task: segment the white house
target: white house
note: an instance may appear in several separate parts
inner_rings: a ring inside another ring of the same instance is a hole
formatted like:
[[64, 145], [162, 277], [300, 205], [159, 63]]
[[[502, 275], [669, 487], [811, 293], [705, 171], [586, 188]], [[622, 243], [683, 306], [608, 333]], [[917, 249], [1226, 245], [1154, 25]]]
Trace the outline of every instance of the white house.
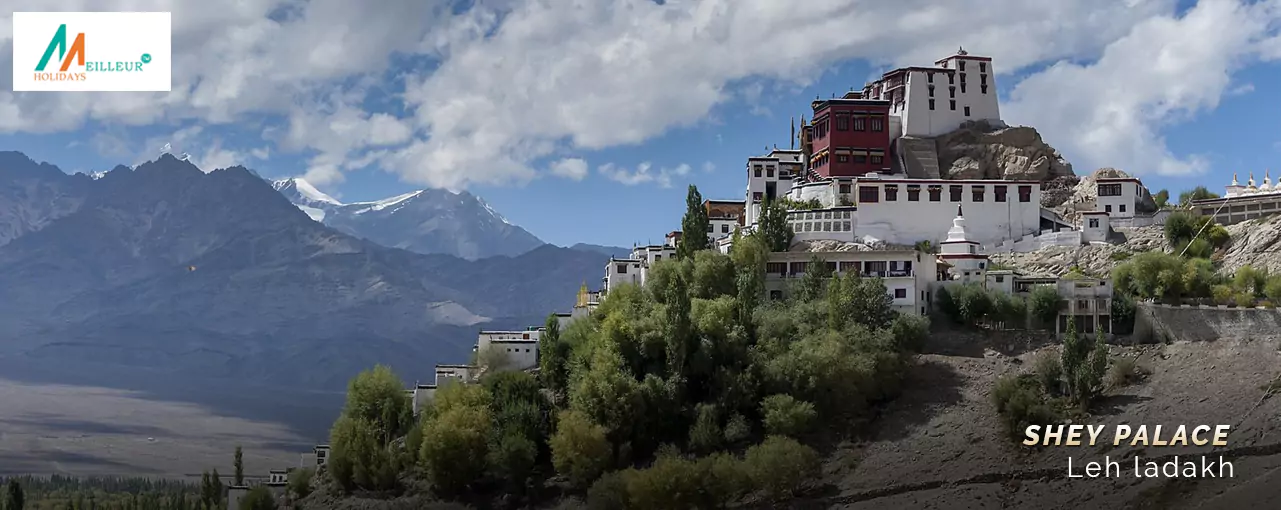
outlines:
[[639, 258], [617, 259], [611, 257], [605, 267], [605, 275], [602, 280], [602, 292], [607, 293], [612, 289], [620, 285], [625, 284], [641, 285], [643, 282], [642, 262]]
[[967, 121], [985, 120], [995, 124], [1001, 123], [992, 58], [970, 55], [963, 48], [955, 54], [936, 61], [934, 66], [899, 68], [883, 74], [881, 78], [865, 86], [862, 97], [891, 101], [891, 137], [896, 138], [900, 136], [933, 137], [951, 132]]
[[532, 328], [522, 331], [481, 331], [475, 348], [477, 352], [482, 353], [492, 350], [503, 354], [506, 359], [503, 368], [513, 370], [526, 370], [538, 366], [538, 343], [542, 332], [541, 328]]
[[932, 299], [931, 283], [936, 279], [937, 271], [934, 257], [929, 254], [924, 254], [911, 247], [896, 246], [872, 247], [861, 245], [856, 249], [834, 243], [799, 243], [792, 251], [771, 253], [766, 266], [766, 289], [769, 299], [780, 299], [786, 296], [793, 282], [802, 277], [808, 269], [808, 264], [813, 256], [821, 258], [834, 273], [843, 274], [852, 273], [867, 277], [880, 277], [893, 301], [894, 309], [903, 313], [926, 314], [930, 312]]
[[801, 150], [785, 150], [775, 149], [769, 155], [749, 158], [747, 164], [747, 183], [744, 212], [744, 224], [755, 224], [759, 218], [761, 204], [767, 200], [773, 200], [784, 196], [789, 192], [794, 179], [801, 177], [803, 170], [803, 156]]
[[709, 223], [708, 238], [713, 244], [719, 239], [728, 237], [742, 225], [745, 218], [745, 201], [723, 200], [705, 200], [703, 205], [708, 215]]
[[962, 180], [883, 178], [874, 174], [858, 178], [856, 194], [857, 217], [856, 236], [870, 237], [894, 244], [912, 244], [924, 240], [936, 243], [944, 239], [950, 226], [938, 219], [952, 217], [958, 206], [963, 206], [969, 215], [967, 225], [970, 239], [984, 244], [1000, 242], [1039, 232], [1041, 228], [1041, 189], [1038, 181]]
[[1081, 236], [1083, 243], [1106, 243], [1109, 237], [1111, 230], [1111, 215], [1103, 211], [1090, 211], [1081, 214], [1082, 220]]

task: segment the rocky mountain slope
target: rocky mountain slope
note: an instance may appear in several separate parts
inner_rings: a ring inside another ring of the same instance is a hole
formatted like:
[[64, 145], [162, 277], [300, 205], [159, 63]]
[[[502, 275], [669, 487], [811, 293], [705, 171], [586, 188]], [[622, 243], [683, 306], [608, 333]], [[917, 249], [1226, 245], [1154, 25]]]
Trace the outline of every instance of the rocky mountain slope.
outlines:
[[505, 219], [481, 199], [465, 191], [455, 192], [439, 189], [420, 190], [374, 202], [343, 203], [318, 190], [300, 177], [275, 181], [271, 185], [312, 218], [345, 233], [383, 245], [425, 254], [447, 254], [471, 260], [500, 255], [511, 256], [520, 255], [545, 244], [529, 232]]
[[597, 278], [606, 258], [596, 253], [545, 246], [518, 256], [469, 261], [446, 255], [422, 255], [346, 235], [312, 220], [254, 173], [239, 166], [207, 173], [168, 154], [134, 169], [117, 169], [95, 180], [12, 156], [0, 162], [0, 183], [5, 183], [0, 225], [10, 225], [11, 239], [0, 248], [0, 355], [157, 367], [188, 377], [215, 376], [251, 381], [339, 388], [353, 373], [378, 362], [388, 363], [410, 379], [428, 374], [431, 364], [466, 358], [478, 328], [522, 327], [569, 306], [582, 281]]
[[1074, 176], [1071, 164], [1067, 162], [1059, 152], [1045, 142], [1034, 128], [1023, 126], [1014, 127], [994, 126], [985, 121], [966, 122], [953, 132], [935, 138], [941, 177], [951, 179], [992, 179], [1048, 181], [1057, 178]]

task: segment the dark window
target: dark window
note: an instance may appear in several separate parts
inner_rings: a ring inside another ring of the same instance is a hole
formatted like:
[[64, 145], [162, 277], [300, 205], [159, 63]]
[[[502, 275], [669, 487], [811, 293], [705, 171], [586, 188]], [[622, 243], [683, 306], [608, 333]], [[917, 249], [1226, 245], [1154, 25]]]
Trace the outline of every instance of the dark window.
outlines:
[[871, 131], [880, 132], [884, 130], [884, 118], [879, 116], [870, 118], [871, 124]]
[[966, 93], [967, 88], [967, 84], [963, 81], [962, 82], [960, 85], [960, 89], [962, 93]]
[[662, 258], [661, 254], [656, 254], [655, 257], [655, 261], [658, 261], [662, 259]]
[[841, 131], [847, 131], [849, 128], [849, 116], [846, 114], [838, 114], [836, 117], [836, 130]]
[[616, 271], [620, 274], [626, 274], [627, 272], [627, 265], [625, 264], [616, 264]]
[[775, 167], [771, 166], [767, 167], [766, 176], [768, 178], [772, 178], [774, 177]]
[[758, 178], [762, 177], [762, 171], [763, 169], [761, 165], [756, 165], [754, 168], [754, 175], [757, 179]]
[[951, 98], [955, 98], [956, 96], [956, 88], [954, 87], [949, 87], [949, 97]]
[[960, 81], [963, 86], [966, 82], [966, 75], [963, 71], [960, 75]]
[[1089, 219], [1089, 227], [1092, 228], [1096, 228], [1099, 226], [1099, 222], [1097, 218], [1093, 218]]
[[722, 233], [729, 233], [730, 229], [730, 228], [729, 224], [723, 224], [722, 227]]
[[870, 156], [870, 163], [873, 164], [883, 164], [883, 155], [874, 154]]
[[950, 100], [950, 109], [953, 111], [957, 110], [956, 109], [956, 101], [954, 100]]
[[933, 186], [929, 188], [928, 187], [929, 201], [933, 202], [937, 202], [941, 201], [941, 187]]
[[977, 185], [972, 187], [973, 199], [974, 202], [983, 202], [984, 198], [985, 186]]
[[931, 110], [935, 110], [935, 100], [932, 98], [928, 100], [929, 108]]
[[1019, 202], [1024, 202], [1022, 203], [1030, 202], [1032, 189], [1031, 186], [1019, 186]]
[[920, 190], [919, 186], [909, 186], [907, 190], [907, 197], [908, 201], [919, 201], [920, 197]]
[[907, 290], [902, 288], [898, 288], [894, 290], [894, 298], [899, 299], [903, 299], [907, 297]]
[[849, 156], [847, 155], [841, 154], [837, 156], [837, 158], [838, 162], [843, 163], [845, 163], [849, 161]]
[[1110, 205], [1105, 205], [1105, 212], [1109, 213], [1112, 212], [1112, 206]]
[[1122, 213], [1126, 212], [1126, 206], [1125, 204], [1121, 204], [1120, 206], [1119, 204], [1119, 212], [1123, 212]]
[[885, 186], [885, 201], [897, 201], [897, 186]]
[[873, 203], [878, 202], [879, 197], [878, 188], [874, 186], [859, 186], [859, 202], [866, 203]]
[[707, 232], [710, 233], [714, 231], [714, 227], [713, 225], [709, 223], [707, 228]]
[[787, 264], [784, 262], [767, 262], [766, 272], [772, 274], [782, 274], [786, 273]]
[[1098, 184], [1098, 196], [1121, 196], [1122, 192], [1122, 186], [1119, 182], [1114, 184]]
[[854, 131], [866, 131], [866, 117], [860, 116], [856, 116], [854, 119]]
[[979, 69], [981, 73], [985, 73], [987, 71], [986, 66], [986, 62], [980, 62], [979, 65]]
[[958, 185], [949, 185], [950, 202], [962, 202], [962, 186]]
[[969, 106], [965, 106], [964, 109], [964, 115], [968, 117], [968, 116], [972, 115], [970, 113], [970, 108]]
[[995, 278], [995, 283], [1003, 283], [1004, 281], [1004, 276], [1002, 275], [996, 275]]
[[988, 88], [988, 86], [986, 85], [982, 85], [981, 88], [981, 93], [983, 94], [987, 94]]
[[929, 73], [927, 72], [926, 74], [928, 83], [933, 83], [933, 73]]
[[928, 93], [929, 97], [933, 97], [935, 94], [935, 89], [933, 85], [929, 85], [928, 88]]
[[949, 83], [950, 84], [954, 84], [955, 82], [955, 75], [952, 73], [948, 73]]
[[984, 86], [987, 84], [986, 78], [987, 74], [981, 74], [980, 77], [980, 84]]
[[[962, 60], [960, 61], [959, 62], [959, 69], [962, 73], [966, 70], [966, 61]], [[961, 75], [964, 76], [963, 74]]]
[[994, 198], [996, 202], [1006, 202], [1007, 190], [1007, 186], [1003, 185], [994, 186]]
[[844, 194], [849, 194], [851, 190], [851, 188], [850, 184], [840, 184], [839, 187], [839, 193]]
[[754, 192], [753, 195], [753, 201], [754, 201], [758, 202], [762, 200], [763, 193], [761, 192]]

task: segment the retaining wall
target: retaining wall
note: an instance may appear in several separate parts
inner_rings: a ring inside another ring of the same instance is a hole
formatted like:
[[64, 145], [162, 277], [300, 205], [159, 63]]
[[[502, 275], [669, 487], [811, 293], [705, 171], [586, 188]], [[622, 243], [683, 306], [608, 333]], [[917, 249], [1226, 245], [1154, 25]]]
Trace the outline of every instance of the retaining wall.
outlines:
[[1212, 341], [1222, 338], [1249, 339], [1281, 339], [1281, 310], [1274, 308], [1243, 308], [1203, 305], [1168, 305], [1137, 302], [1133, 338], [1141, 342]]

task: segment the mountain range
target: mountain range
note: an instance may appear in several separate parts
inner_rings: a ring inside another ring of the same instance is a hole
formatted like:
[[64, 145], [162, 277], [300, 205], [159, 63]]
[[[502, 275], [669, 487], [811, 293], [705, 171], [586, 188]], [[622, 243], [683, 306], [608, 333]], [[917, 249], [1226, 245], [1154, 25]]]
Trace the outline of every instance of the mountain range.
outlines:
[[343, 203], [318, 190], [301, 177], [274, 181], [272, 186], [312, 218], [342, 232], [383, 245], [425, 254], [447, 254], [470, 260], [502, 255], [513, 256], [522, 254], [546, 244], [529, 232], [505, 219], [480, 198], [465, 191], [456, 192], [440, 189], [419, 190], [382, 200], [370, 202]]
[[[0, 304], [0, 357], [157, 368], [177, 375], [337, 389], [353, 374], [376, 363], [387, 363], [409, 380], [431, 378], [433, 363], [465, 361], [478, 329], [520, 328], [541, 322], [549, 312], [568, 310], [581, 283], [597, 279], [608, 255], [599, 251], [562, 248], [542, 243], [521, 228], [509, 224], [472, 194], [428, 191], [375, 203], [341, 204], [300, 180], [270, 183], [242, 166], [206, 172], [168, 153], [134, 168], [120, 166], [98, 175], [68, 174], [47, 163], [36, 163], [18, 152], [0, 154]], [[510, 239], [513, 254], [485, 257], [501, 239]], [[431, 212], [450, 205], [453, 217], [431, 222]], [[467, 237], [450, 245], [451, 231]], [[407, 229], [403, 239], [393, 235], [399, 225]], [[482, 224], [484, 235], [464, 231]], [[454, 252], [426, 255], [409, 250]]]

